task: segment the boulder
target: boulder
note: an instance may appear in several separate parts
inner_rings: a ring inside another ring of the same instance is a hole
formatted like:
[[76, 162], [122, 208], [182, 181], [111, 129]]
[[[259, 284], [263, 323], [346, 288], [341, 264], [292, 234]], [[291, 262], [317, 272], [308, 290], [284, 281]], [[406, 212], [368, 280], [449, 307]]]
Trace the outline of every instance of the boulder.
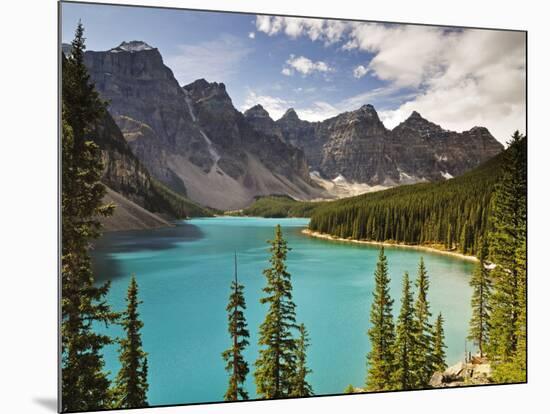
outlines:
[[449, 383], [454, 381], [461, 380], [464, 378], [464, 373], [466, 368], [466, 364], [464, 362], [460, 362], [448, 368], [444, 371], [443, 376], [443, 382]]
[[482, 359], [474, 360], [468, 363], [463, 362], [459, 362], [452, 366], [447, 368], [444, 372], [435, 372], [432, 377], [429, 384], [432, 387], [436, 388], [461, 386], [466, 385], [475, 385], [488, 384], [492, 382], [492, 371], [489, 363], [486, 359]]
[[442, 387], [443, 385], [443, 373], [441, 372], [435, 372], [430, 380], [429, 384], [430, 386], [435, 388]]

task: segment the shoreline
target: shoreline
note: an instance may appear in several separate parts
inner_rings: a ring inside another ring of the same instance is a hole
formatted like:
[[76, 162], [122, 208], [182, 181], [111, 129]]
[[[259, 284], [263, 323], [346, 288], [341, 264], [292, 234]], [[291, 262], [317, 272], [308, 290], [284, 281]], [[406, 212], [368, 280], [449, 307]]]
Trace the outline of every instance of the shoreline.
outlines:
[[329, 234], [312, 231], [307, 228], [301, 230], [301, 233], [309, 237], [342, 243], [347, 243], [371, 245], [404, 248], [408, 249], [421, 250], [433, 253], [451, 256], [464, 260], [472, 262], [477, 262], [478, 260], [475, 256], [465, 255], [457, 252], [441, 250], [433, 247], [416, 245], [412, 245], [400, 243], [395, 243], [372, 241], [362, 240], [346, 239], [333, 236]]

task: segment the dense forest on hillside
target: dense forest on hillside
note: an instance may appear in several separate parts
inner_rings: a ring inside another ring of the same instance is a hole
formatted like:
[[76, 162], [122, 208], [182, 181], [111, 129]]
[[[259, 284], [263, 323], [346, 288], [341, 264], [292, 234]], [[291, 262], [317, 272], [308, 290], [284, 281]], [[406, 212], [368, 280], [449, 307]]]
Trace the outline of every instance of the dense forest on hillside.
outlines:
[[177, 218], [200, 217], [210, 217], [217, 213], [217, 210], [204, 207], [173, 191], [157, 180], [151, 177], [152, 193], [157, 197], [153, 197], [149, 200], [146, 199], [145, 208], [153, 212], [159, 212], [166, 211], [174, 217]]
[[242, 210], [242, 214], [246, 216], [251, 216], [269, 218], [294, 217], [310, 217], [314, 210], [320, 206], [323, 202], [315, 202], [297, 201], [286, 195], [270, 195], [272, 196], [257, 197], [252, 205]]
[[410, 185], [322, 204], [311, 213], [310, 230], [333, 235], [338, 237], [362, 240], [391, 241], [412, 244], [428, 244], [451, 250], [456, 249], [465, 254], [476, 254], [478, 249], [478, 239], [486, 234], [491, 207], [491, 198], [503, 161], [502, 153], [477, 168], [459, 177], [442, 182]]

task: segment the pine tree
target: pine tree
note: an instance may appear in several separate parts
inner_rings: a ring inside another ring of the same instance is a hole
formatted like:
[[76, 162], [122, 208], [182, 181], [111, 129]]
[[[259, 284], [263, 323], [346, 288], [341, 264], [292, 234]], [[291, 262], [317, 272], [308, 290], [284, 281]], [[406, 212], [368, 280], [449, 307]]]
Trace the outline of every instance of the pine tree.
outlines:
[[[511, 367], [508, 376], [503, 375], [504, 379], [510, 382], [524, 382], [528, 379], [526, 378], [527, 362], [527, 290], [526, 275], [527, 271], [526, 264], [526, 242], [524, 241], [523, 245], [519, 248], [517, 253], [518, 273], [518, 297], [519, 313], [516, 325], [517, 350], [511, 362]], [[497, 368], [497, 375], [501, 374]]]
[[295, 397], [305, 397], [313, 395], [313, 391], [311, 385], [308, 383], [306, 378], [308, 374], [312, 372], [307, 366], [307, 349], [310, 343], [307, 330], [304, 324], [300, 324], [298, 328], [299, 332], [299, 336], [296, 342], [296, 372], [292, 382], [292, 387], [290, 396]]
[[395, 388], [399, 390], [409, 390], [414, 388], [417, 382], [413, 369], [417, 337], [416, 332], [416, 324], [414, 318], [413, 295], [410, 288], [409, 274], [405, 273], [403, 280], [401, 307], [396, 328], [396, 337], [394, 349], [395, 364], [394, 377]]
[[490, 273], [486, 266], [487, 264], [487, 244], [482, 239], [480, 250], [478, 257], [479, 261], [476, 266], [469, 284], [473, 290], [471, 302], [472, 310], [472, 315], [470, 321], [470, 326], [468, 339], [474, 341], [479, 349], [480, 356], [484, 357], [484, 349], [489, 337], [489, 316], [490, 312], [489, 303], [491, 292], [491, 284]]
[[244, 313], [246, 306], [244, 295], [244, 286], [238, 282], [237, 265], [237, 259], [235, 254], [234, 262], [235, 268], [234, 280], [231, 285], [231, 294], [229, 298], [229, 302], [226, 309], [228, 313], [228, 329], [232, 342], [232, 346], [222, 353], [222, 357], [226, 363], [226, 370], [230, 375], [228, 388], [223, 399], [227, 401], [236, 401], [240, 398], [246, 401], [249, 397], [247, 392], [244, 387], [244, 383], [249, 372], [249, 367], [243, 356], [243, 351], [248, 345], [249, 334]]
[[433, 366], [435, 371], [443, 372], [447, 366], [446, 362], [446, 358], [445, 347], [446, 349], [445, 341], [444, 330], [443, 326], [444, 320], [441, 313], [439, 313], [434, 327], [434, 338], [433, 361]]
[[344, 390], [344, 393], [347, 394], [353, 394], [355, 391], [355, 389], [353, 385], [352, 384], [348, 384]]
[[517, 281], [518, 289], [517, 293], [518, 313], [514, 333], [517, 343], [515, 352], [513, 356], [504, 362], [497, 363], [495, 370], [494, 377], [497, 382], [501, 382], [518, 383], [527, 381], [527, 292], [526, 243], [524, 239], [522, 244], [518, 249], [516, 258], [518, 267], [517, 272]]
[[478, 254], [477, 240], [481, 237], [485, 238], [490, 228], [488, 217], [490, 213], [490, 202], [504, 162], [506, 150], [473, 170], [455, 178], [443, 182], [397, 187], [386, 191], [364, 194], [360, 196], [343, 199], [313, 208], [311, 204], [294, 202], [304, 209], [310, 217], [309, 230], [340, 236], [346, 238], [384, 241], [388, 239], [409, 244], [431, 244], [470, 254]]
[[494, 281], [491, 299], [491, 309], [489, 339], [489, 353], [495, 370], [494, 377], [498, 382], [513, 382], [524, 381], [526, 376], [525, 366], [526, 298], [526, 248], [527, 194], [527, 139], [516, 131], [505, 154], [505, 162], [502, 169], [502, 173], [493, 198], [491, 222], [493, 226], [489, 241], [489, 258], [496, 266], [491, 273]]
[[416, 341], [415, 360], [413, 368], [417, 375], [418, 382], [415, 388], [423, 388], [427, 387], [434, 371], [432, 356], [433, 356], [433, 328], [430, 322], [431, 314], [427, 297], [429, 286], [429, 281], [427, 271], [422, 256], [419, 265], [418, 274], [416, 282], [417, 292], [417, 298], [415, 304], [415, 320], [417, 325], [416, 332], [417, 336]]
[[112, 343], [110, 336], [98, 334], [93, 331], [93, 323], [114, 323], [117, 317], [104, 299], [110, 287], [109, 282], [101, 286], [95, 286], [88, 249], [91, 241], [100, 235], [101, 227], [98, 217], [111, 215], [114, 206], [101, 204], [106, 189], [100, 182], [102, 167], [99, 149], [90, 139], [89, 134], [105, 108], [90, 82], [83, 60], [84, 47], [83, 26], [79, 23], [72, 45], [73, 52], [70, 57], [63, 59], [62, 74], [62, 190], [61, 198], [62, 232], [62, 255], [61, 262], [62, 292], [61, 296], [62, 390], [61, 410], [66, 411], [91, 411], [110, 407], [112, 396], [109, 389], [110, 385], [101, 351], [104, 346]]
[[383, 246], [380, 251], [374, 276], [375, 278], [375, 288], [373, 294], [374, 299], [371, 308], [370, 317], [371, 327], [368, 331], [371, 345], [371, 350], [367, 356], [368, 362], [368, 371], [366, 381], [366, 386], [369, 391], [376, 391], [389, 390], [393, 389], [393, 373], [395, 364], [394, 359], [393, 350], [395, 338], [394, 325], [392, 311], [393, 301], [390, 296], [389, 291], [390, 278], [388, 272], [387, 258], [384, 254]]
[[286, 241], [283, 237], [281, 227], [277, 225], [275, 231], [275, 238], [268, 242], [271, 246], [269, 250], [271, 254], [270, 262], [271, 266], [263, 271], [268, 285], [262, 289], [267, 296], [261, 298], [260, 302], [269, 306], [264, 322], [260, 325], [259, 340], [259, 357], [255, 364], [256, 368], [254, 375], [257, 388], [257, 393], [260, 397], [268, 399], [285, 397], [289, 395], [292, 381], [296, 371], [296, 342], [292, 335], [292, 330], [297, 328], [296, 324], [295, 305], [292, 298], [292, 291], [291, 276], [287, 270], [285, 261], [289, 250]]
[[123, 314], [121, 324], [127, 336], [119, 341], [120, 345], [119, 356], [121, 367], [116, 379], [115, 394], [115, 408], [136, 408], [148, 406], [147, 398], [148, 384], [147, 376], [148, 370], [147, 354], [143, 350], [141, 335], [141, 331], [143, 324], [139, 317], [138, 306], [142, 303], [138, 298], [138, 285], [135, 276], [132, 276], [128, 289], [126, 298], [127, 308]]

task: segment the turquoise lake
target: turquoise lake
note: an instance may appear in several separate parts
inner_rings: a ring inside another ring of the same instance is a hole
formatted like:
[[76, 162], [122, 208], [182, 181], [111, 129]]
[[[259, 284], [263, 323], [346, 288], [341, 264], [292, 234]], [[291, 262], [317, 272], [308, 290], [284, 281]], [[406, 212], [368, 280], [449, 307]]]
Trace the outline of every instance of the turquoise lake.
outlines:
[[[338, 243], [310, 238], [301, 234], [301, 230], [308, 225], [308, 219], [223, 218], [190, 219], [173, 228], [107, 233], [96, 244], [92, 252], [96, 277], [99, 281], [112, 280], [112, 285], [108, 299], [115, 311], [123, 310], [130, 276], [135, 273], [143, 303], [140, 308], [141, 317], [145, 325], [142, 332], [145, 351], [149, 353], [149, 404], [157, 405], [221, 401], [227, 386], [227, 376], [221, 354], [230, 344], [227, 329], [226, 306], [233, 276], [233, 253], [237, 251], [239, 280], [245, 285], [246, 311], [251, 343], [245, 355], [252, 371], [257, 357], [257, 333], [266, 310], [259, 302], [265, 282], [262, 270], [268, 266], [267, 240], [272, 238], [275, 224], [281, 224], [290, 248], [287, 264], [292, 277], [298, 322], [304, 322], [312, 338], [308, 354], [308, 365], [313, 371], [308, 378], [316, 395], [341, 393], [348, 384], [362, 386], [365, 380], [370, 306], [372, 298], [373, 274], [379, 247]], [[470, 312], [470, 288], [468, 283], [473, 266], [471, 262], [439, 254], [401, 248], [386, 248], [392, 282], [391, 292], [394, 299], [394, 314], [399, 310], [402, 275], [406, 270], [414, 280], [420, 257], [424, 258], [431, 282], [429, 297], [433, 318], [440, 312], [444, 315], [448, 362], [452, 364], [463, 359]], [[116, 347], [112, 346], [105, 350], [106, 365], [114, 377], [119, 367]], [[256, 397], [252, 372], [248, 377], [247, 387], [252, 399]], [[119, 328], [108, 328], [111, 335], [120, 334]]]

